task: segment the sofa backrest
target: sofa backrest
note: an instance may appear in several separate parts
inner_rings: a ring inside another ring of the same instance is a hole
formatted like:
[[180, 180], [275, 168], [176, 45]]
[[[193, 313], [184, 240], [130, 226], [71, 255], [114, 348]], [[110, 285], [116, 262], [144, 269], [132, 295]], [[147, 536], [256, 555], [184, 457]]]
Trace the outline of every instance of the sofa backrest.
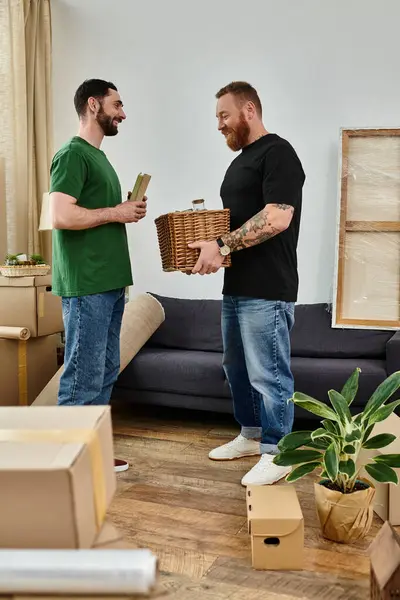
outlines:
[[221, 317], [221, 300], [184, 299], [164, 297], [150, 292], [163, 306], [165, 313], [165, 320], [146, 345], [151, 346], [179, 349], [222, 352]]
[[[295, 325], [291, 333], [292, 356], [315, 358], [385, 358], [387, 341], [392, 337], [393, 332], [372, 330], [338, 329], [331, 328], [331, 310], [328, 304], [319, 303], [307, 305], [297, 305], [295, 312]], [[165, 321], [148, 342], [149, 346], [191, 350], [222, 352], [221, 317], [221, 300], [171, 298], [151, 293], [154, 297], [160, 301], [165, 311]]]
[[291, 334], [292, 356], [302, 357], [329, 358], [367, 358], [384, 359], [386, 354], [386, 344], [394, 332], [373, 330], [335, 328], [331, 327], [332, 314], [330, 305], [323, 303], [306, 305], [297, 305], [295, 311], [295, 325]]

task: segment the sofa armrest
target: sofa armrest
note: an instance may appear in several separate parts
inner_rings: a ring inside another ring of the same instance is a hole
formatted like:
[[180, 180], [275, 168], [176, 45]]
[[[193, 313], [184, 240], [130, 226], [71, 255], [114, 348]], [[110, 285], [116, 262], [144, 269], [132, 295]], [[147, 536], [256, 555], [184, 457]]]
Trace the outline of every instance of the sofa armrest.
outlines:
[[398, 330], [387, 343], [386, 348], [387, 374], [390, 375], [395, 372], [400, 370], [400, 330]]

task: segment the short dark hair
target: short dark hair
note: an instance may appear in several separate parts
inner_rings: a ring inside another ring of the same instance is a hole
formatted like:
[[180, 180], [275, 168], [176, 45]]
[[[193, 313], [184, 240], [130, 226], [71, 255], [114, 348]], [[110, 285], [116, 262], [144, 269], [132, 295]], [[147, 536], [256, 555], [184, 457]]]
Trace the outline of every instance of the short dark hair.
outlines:
[[117, 91], [116, 86], [111, 82], [99, 79], [90, 79], [84, 81], [78, 88], [75, 93], [74, 100], [75, 109], [79, 117], [83, 116], [86, 111], [88, 99], [91, 97], [101, 100], [108, 95], [110, 89]]
[[258, 115], [262, 118], [262, 107], [260, 99], [257, 92], [253, 86], [246, 82], [242, 81], [234, 81], [223, 87], [217, 92], [216, 97], [218, 99], [227, 94], [232, 94], [238, 101], [241, 107], [242, 106], [249, 101], [253, 102], [256, 108]]

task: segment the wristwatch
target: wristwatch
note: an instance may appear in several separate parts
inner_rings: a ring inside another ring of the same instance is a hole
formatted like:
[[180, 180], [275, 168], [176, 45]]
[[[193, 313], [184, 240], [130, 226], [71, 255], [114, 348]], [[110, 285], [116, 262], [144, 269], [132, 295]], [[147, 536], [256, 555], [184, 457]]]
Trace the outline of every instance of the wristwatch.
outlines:
[[218, 238], [216, 241], [218, 245], [220, 250], [220, 254], [223, 256], [226, 256], [230, 254], [231, 250], [229, 246], [227, 246], [221, 238]]

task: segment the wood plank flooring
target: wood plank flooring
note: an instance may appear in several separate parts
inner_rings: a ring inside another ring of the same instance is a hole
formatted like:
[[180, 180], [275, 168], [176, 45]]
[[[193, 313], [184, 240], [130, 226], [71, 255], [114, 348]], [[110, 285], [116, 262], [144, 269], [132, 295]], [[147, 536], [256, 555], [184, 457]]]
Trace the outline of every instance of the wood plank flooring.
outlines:
[[240, 484], [240, 479], [258, 459], [252, 458], [228, 462], [215, 462], [208, 459], [208, 450], [236, 436], [238, 432], [232, 417], [177, 410], [119, 406], [112, 408], [116, 456], [128, 460], [131, 466], [128, 471], [118, 474], [118, 490], [110, 510], [110, 518], [123, 533], [126, 540], [138, 547], [150, 548], [159, 556], [161, 573], [159, 585], [153, 596], [174, 600], [274, 600], [279, 598], [283, 600], [366, 600], [369, 596], [369, 568], [368, 547], [383, 522], [376, 516], [369, 537], [352, 545], [333, 544], [321, 537], [314, 505], [312, 476], [295, 484], [305, 519], [305, 568], [299, 572], [256, 571], [252, 569], [250, 540], [247, 529], [245, 490]]

